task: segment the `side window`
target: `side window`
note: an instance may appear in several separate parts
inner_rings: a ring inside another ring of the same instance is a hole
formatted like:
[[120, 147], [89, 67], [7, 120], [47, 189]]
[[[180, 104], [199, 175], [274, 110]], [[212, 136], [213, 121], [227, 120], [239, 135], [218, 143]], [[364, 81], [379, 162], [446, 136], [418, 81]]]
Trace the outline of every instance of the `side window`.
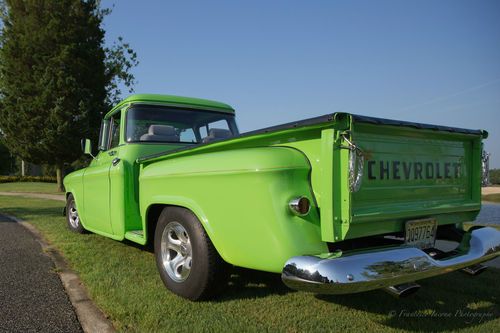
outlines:
[[227, 120], [220, 120], [212, 122], [207, 124], [200, 128], [200, 135], [203, 143], [207, 143], [211, 142], [225, 139], [229, 138], [233, 136]]
[[203, 126], [199, 128], [199, 132], [200, 136], [202, 139], [206, 137], [208, 134], [208, 126], [204, 125]]
[[227, 130], [229, 131], [230, 130], [228, 124], [226, 120], [220, 120], [208, 124], [209, 128], [210, 129], [214, 128], [218, 129]]
[[185, 128], [187, 129], [182, 129], [180, 133], [180, 141], [183, 142], [196, 143], [197, 141], [195, 134], [192, 128]]
[[120, 135], [120, 113], [114, 115], [111, 119], [111, 140], [110, 149], [115, 147], [119, 145]]
[[108, 145], [109, 131], [109, 120], [103, 120], [101, 124], [101, 126], [99, 135], [99, 139], [98, 150], [103, 151], [107, 150]]

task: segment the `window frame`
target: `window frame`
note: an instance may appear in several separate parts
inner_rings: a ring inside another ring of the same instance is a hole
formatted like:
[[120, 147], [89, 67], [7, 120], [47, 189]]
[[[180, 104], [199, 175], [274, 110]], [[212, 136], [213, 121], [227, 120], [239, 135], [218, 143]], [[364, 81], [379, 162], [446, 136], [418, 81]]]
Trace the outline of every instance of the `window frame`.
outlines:
[[109, 135], [110, 119], [103, 119], [101, 123], [100, 131], [99, 135], [98, 150], [100, 151], [104, 151], [108, 150], [109, 142]]
[[[109, 150], [117, 147], [120, 146], [121, 138], [122, 134], [121, 127], [121, 110], [120, 110], [115, 113], [108, 119], [110, 124], [109, 129], [107, 150]], [[116, 126], [114, 120], [117, 119], [117, 117], [119, 122], [118, 125], [118, 132], [119, 130], [118, 137], [118, 141], [115, 146], [111, 146], [113, 141], [113, 132]]]
[[200, 108], [186, 107], [167, 105], [155, 104], [141, 103], [133, 104], [129, 105], [125, 113], [124, 122], [124, 142], [127, 144], [164, 144], [187, 145], [197, 145], [202, 144], [201, 140], [202, 140], [201, 136], [199, 132], [199, 128], [203, 126], [207, 126], [207, 124], [199, 126], [192, 127], [196, 137], [199, 142], [194, 143], [188, 142], [178, 142], [156, 141], [128, 140], [128, 132], [129, 112], [133, 107], [138, 106], [140, 107], [143, 106], [154, 108], [163, 108], [176, 109], [188, 112], [202, 112], [218, 114], [223, 115], [230, 117], [233, 121], [229, 123], [228, 119], [222, 119], [227, 122], [229, 130], [230, 130], [234, 137], [239, 136], [239, 130], [235, 118], [235, 113], [231, 113], [227, 112], [210, 110]]
[[[122, 133], [121, 122], [122, 124], [121, 116], [123, 109], [121, 109], [114, 113], [108, 118], [104, 118], [101, 122], [101, 125], [99, 134], [98, 151], [107, 151], [113, 148], [115, 148], [121, 145], [121, 139]], [[113, 119], [117, 119], [117, 115], [120, 120], [119, 127], [119, 131], [120, 131], [118, 139], [118, 143], [115, 147], [111, 147], [112, 139], [112, 132], [115, 127]]]

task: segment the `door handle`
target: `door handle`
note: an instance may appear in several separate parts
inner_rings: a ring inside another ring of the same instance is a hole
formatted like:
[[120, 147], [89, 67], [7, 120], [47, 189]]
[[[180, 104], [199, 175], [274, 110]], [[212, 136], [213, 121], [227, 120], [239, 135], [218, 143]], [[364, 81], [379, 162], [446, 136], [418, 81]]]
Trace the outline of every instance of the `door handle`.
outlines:
[[108, 154], [109, 156], [113, 156], [116, 155], [116, 151], [109, 151]]
[[118, 158], [114, 158], [112, 161], [112, 165], [115, 166], [120, 162], [120, 159]]

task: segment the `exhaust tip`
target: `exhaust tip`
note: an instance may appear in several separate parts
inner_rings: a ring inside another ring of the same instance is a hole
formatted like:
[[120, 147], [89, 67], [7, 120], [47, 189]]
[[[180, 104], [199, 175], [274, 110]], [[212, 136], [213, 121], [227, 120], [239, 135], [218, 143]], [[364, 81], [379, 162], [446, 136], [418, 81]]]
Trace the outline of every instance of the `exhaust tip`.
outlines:
[[408, 283], [406, 283], [398, 285], [390, 286], [384, 289], [387, 292], [393, 296], [398, 298], [402, 298], [406, 297], [415, 293], [420, 289], [420, 285], [416, 283], [412, 282]]
[[462, 269], [460, 270], [463, 272], [468, 274], [472, 276], [476, 276], [480, 274], [486, 270], [487, 268], [487, 266], [479, 264], [477, 264], [475, 265], [469, 266]]

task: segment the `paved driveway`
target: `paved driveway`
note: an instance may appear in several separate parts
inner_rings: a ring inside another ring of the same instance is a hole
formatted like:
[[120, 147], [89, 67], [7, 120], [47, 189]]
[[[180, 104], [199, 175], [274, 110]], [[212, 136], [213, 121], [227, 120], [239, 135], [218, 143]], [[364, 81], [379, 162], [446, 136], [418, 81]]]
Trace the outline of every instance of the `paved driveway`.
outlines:
[[42, 253], [41, 246], [25, 228], [19, 224], [0, 214], [0, 332], [46, 332], [50, 333], [63, 332], [82, 332], [79, 322], [58, 275], [54, 270], [54, 265], [51, 259]]

